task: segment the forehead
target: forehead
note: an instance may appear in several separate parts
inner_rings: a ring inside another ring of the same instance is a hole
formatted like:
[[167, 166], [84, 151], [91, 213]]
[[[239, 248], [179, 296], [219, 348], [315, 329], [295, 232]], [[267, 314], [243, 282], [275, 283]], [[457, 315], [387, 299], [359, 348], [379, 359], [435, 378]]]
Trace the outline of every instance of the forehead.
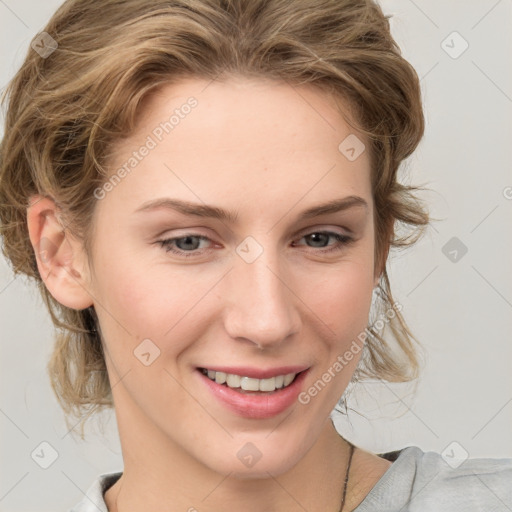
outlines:
[[[312, 145], [322, 139], [327, 143], [338, 141], [339, 137], [357, 132], [343, 120], [342, 113], [349, 117], [349, 106], [346, 100], [334, 96], [319, 88], [310, 84], [297, 86], [277, 79], [233, 76], [220, 81], [195, 78], [185, 78], [175, 83], [163, 85], [147, 96], [140, 107], [137, 132], [147, 132], [171, 119], [173, 113], [179, 114], [171, 121], [173, 138], [177, 139], [186, 129], [186, 125], [192, 125], [204, 144], [209, 141], [217, 147], [229, 146], [230, 150], [244, 149], [252, 146], [248, 136], [257, 136], [272, 146], [279, 144], [283, 138], [293, 137], [297, 142], [306, 139]], [[232, 129], [242, 125], [245, 129], [239, 132]], [[186, 105], [192, 100], [196, 103], [192, 109]], [[286, 140], [292, 149], [291, 141]]]
[[[192, 77], [162, 86], [142, 102], [134, 132], [114, 146], [110, 166], [113, 172], [128, 161], [134, 153], [145, 146], [150, 146], [144, 157], [138, 160], [112, 196], [132, 201], [154, 197], [155, 191], [181, 194], [187, 199], [215, 202], [216, 196], [223, 195], [223, 201], [230, 197], [234, 201], [244, 202], [267, 197], [269, 201], [278, 201], [286, 196], [295, 201], [302, 197], [317, 201], [343, 194], [369, 195], [370, 187], [369, 157], [364, 148], [363, 137], [347, 124], [339, 110], [345, 104], [340, 100], [337, 104], [331, 95], [310, 85], [294, 86], [278, 80], [235, 77], [221, 81], [212, 81]], [[360, 154], [354, 159], [346, 152], [347, 140]]]

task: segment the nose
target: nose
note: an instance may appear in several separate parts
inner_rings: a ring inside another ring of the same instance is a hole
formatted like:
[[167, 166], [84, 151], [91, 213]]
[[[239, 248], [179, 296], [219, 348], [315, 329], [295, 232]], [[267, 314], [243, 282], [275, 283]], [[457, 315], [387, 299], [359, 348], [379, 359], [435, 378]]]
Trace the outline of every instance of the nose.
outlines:
[[300, 315], [296, 305], [301, 302], [293, 292], [293, 285], [290, 272], [280, 265], [274, 251], [265, 250], [254, 262], [249, 263], [236, 256], [233, 270], [228, 273], [223, 305], [225, 329], [232, 339], [254, 344], [261, 349], [267, 349], [279, 346], [300, 330]]

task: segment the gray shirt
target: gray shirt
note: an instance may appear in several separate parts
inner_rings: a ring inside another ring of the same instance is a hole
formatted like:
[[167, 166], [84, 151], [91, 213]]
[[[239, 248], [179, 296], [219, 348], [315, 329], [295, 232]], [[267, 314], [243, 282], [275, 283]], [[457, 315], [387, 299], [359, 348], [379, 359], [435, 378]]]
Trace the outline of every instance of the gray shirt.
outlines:
[[[457, 467], [453, 462], [450, 466], [441, 455], [435, 452], [423, 452], [419, 447], [411, 446], [400, 450], [378, 455], [393, 462], [354, 512], [512, 512], [512, 458], [483, 458], [467, 459]], [[118, 480], [122, 472], [101, 474], [87, 492], [85, 497], [69, 512], [108, 512], [103, 496], [107, 489]]]

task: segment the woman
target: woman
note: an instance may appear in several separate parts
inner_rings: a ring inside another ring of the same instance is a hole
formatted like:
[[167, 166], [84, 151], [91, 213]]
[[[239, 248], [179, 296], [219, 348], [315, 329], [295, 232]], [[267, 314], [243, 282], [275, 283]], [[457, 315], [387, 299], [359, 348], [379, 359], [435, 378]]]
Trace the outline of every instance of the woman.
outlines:
[[[401, 55], [390, 34], [388, 21], [375, 3], [362, 1], [106, 1], [98, 4], [77, 0], [65, 2], [48, 24], [10, 86], [5, 135], [1, 149], [1, 219], [6, 255], [17, 269], [36, 279], [59, 331], [49, 368], [54, 389], [65, 411], [82, 419], [84, 412], [114, 405], [123, 453], [124, 471], [100, 475], [73, 511], [218, 511], [226, 509], [308, 511], [478, 510], [511, 505], [512, 460], [474, 459], [454, 469], [439, 455], [412, 447], [379, 456], [358, 448], [335, 432], [329, 415], [349, 384], [367, 376], [402, 383], [418, 376], [417, 347], [391, 294], [385, 265], [389, 248], [414, 242], [429, 218], [410, 188], [397, 182], [397, 166], [416, 149], [424, 129], [418, 77]], [[373, 291], [377, 296], [395, 348], [369, 322]], [[398, 238], [397, 224], [412, 227], [413, 237]], [[475, 474], [484, 474], [485, 486], [473, 486]]]

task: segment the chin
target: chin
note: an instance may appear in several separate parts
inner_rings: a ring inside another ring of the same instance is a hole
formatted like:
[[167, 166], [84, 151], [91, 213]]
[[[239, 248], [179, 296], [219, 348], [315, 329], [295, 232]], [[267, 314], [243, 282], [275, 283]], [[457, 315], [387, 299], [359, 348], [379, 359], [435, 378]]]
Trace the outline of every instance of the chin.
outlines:
[[300, 441], [290, 434], [276, 436], [271, 442], [267, 432], [262, 437], [254, 436], [250, 441], [245, 434], [243, 440], [233, 439], [230, 446], [210, 453], [207, 460], [203, 457], [201, 462], [214, 471], [223, 474], [229, 474], [233, 478], [243, 480], [269, 478], [269, 474], [273, 476], [277, 476], [285, 473], [292, 469], [306, 454], [310, 447], [305, 445], [304, 441]]
[[229, 474], [230, 478], [241, 480], [267, 479], [271, 476], [274, 477], [285, 473], [292, 469], [298, 460], [288, 458], [284, 455], [280, 453], [276, 453], [269, 460], [263, 461], [263, 458], [258, 461], [251, 467], [243, 467], [243, 464], [234, 464], [231, 462], [223, 464], [216, 461], [214, 470], [222, 474]]

